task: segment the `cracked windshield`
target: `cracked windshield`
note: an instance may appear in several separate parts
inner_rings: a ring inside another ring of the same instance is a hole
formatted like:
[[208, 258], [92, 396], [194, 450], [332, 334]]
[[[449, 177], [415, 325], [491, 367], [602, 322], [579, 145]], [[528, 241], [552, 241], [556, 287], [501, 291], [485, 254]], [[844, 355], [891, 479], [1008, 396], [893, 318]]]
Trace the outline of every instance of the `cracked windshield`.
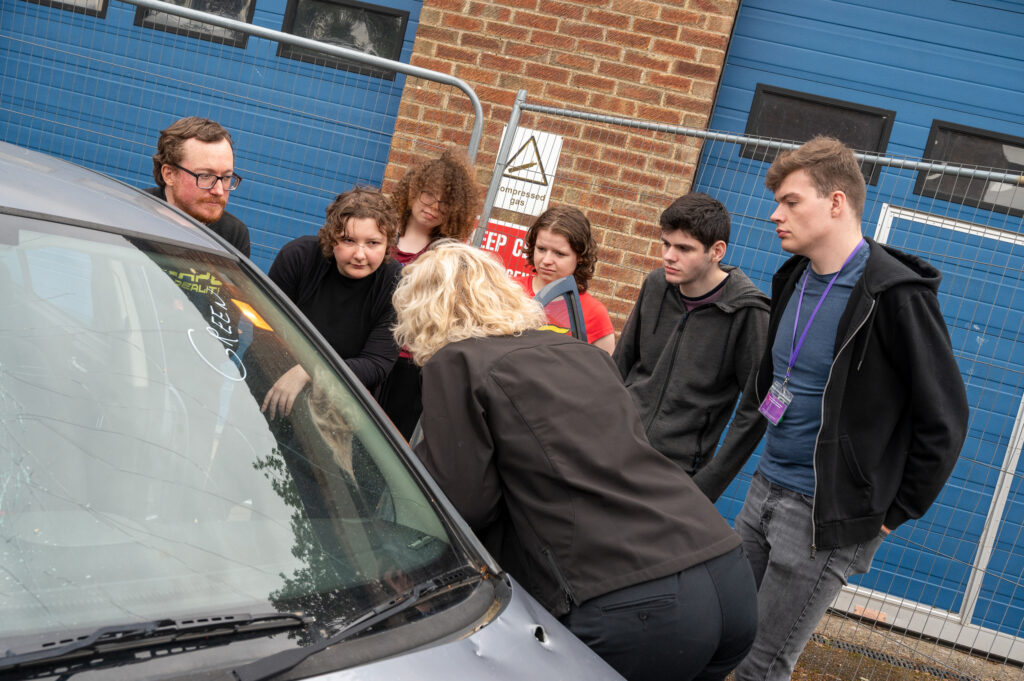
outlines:
[[[35, 221], [12, 217], [17, 229], [4, 231], [0, 249], [0, 475], [0, 636], [9, 641], [118, 623], [209, 613], [302, 611], [335, 628], [465, 560], [451, 546], [447, 532], [419, 486], [352, 391], [270, 297], [232, 261], [179, 247], [58, 225], [47, 231]], [[264, 396], [276, 379], [298, 364], [313, 378], [286, 416], [261, 411]]]

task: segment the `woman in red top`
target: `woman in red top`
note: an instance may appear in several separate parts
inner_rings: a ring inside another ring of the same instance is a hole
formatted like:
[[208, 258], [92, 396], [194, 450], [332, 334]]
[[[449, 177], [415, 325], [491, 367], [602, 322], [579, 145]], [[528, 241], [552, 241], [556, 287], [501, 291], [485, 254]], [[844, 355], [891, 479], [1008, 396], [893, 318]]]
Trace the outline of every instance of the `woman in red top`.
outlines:
[[[597, 258], [597, 246], [591, 232], [590, 222], [580, 210], [567, 206], [556, 206], [548, 209], [539, 216], [528, 232], [524, 252], [536, 273], [532, 276], [514, 277], [529, 295], [533, 296], [549, 283], [562, 277], [573, 275], [580, 293], [580, 300], [588, 342], [610, 353], [614, 350], [615, 340], [614, 329], [606, 308], [586, 291], [593, 275]], [[561, 327], [566, 323], [549, 315], [549, 323]]]
[[[479, 191], [467, 164], [450, 150], [445, 150], [439, 158], [419, 163], [410, 168], [396, 186], [392, 195], [392, 201], [399, 215], [400, 230], [396, 246], [392, 250], [392, 257], [403, 266], [415, 261], [435, 240], [449, 238], [462, 242], [468, 240], [475, 226]], [[420, 395], [420, 371], [404, 348], [382, 388], [380, 403], [385, 412], [407, 440], [411, 438], [422, 409]]]

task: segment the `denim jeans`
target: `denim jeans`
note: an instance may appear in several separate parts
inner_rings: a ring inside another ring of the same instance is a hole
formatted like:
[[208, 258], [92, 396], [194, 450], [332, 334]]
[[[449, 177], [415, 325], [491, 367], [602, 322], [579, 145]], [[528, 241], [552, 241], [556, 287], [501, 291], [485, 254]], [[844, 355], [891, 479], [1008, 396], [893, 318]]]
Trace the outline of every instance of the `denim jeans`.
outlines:
[[727, 553], [672, 575], [622, 589], [588, 600], [561, 618], [562, 623], [629, 681], [717, 681], [725, 678], [746, 655], [753, 640], [757, 622], [755, 584], [741, 546]]
[[758, 631], [751, 651], [736, 670], [736, 681], [773, 681], [790, 679], [796, 662], [825, 612], [851, 576], [868, 572], [874, 555], [882, 540], [881, 527], [876, 538], [860, 544], [820, 550], [812, 558], [812, 499], [767, 481], [760, 473], [755, 473], [743, 506], [735, 521], [735, 528], [742, 538], [758, 587]]

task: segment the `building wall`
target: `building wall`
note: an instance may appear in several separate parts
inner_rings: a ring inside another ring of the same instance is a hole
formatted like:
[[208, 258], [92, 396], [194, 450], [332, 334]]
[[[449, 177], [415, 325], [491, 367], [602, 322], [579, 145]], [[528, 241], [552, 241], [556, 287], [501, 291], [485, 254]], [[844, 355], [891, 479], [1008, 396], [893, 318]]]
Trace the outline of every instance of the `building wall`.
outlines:
[[[503, 128], [508, 120], [517, 91], [525, 88], [531, 103], [700, 128], [707, 126], [739, 0], [424, 0], [410, 63], [459, 77], [473, 87], [481, 101], [486, 122], [475, 169], [483, 191], [491, 176]], [[687, 190], [695, 168], [689, 161], [662, 199], [633, 215], [624, 215], [607, 200], [591, 197], [580, 207], [592, 222], [600, 249], [600, 260], [591, 292], [606, 304], [619, 331], [635, 301], [642, 273], [657, 266], [658, 215], [671, 199]], [[467, 141], [462, 134], [446, 136], [443, 111], [420, 105], [407, 87], [398, 121], [385, 187], [400, 178], [409, 164], [425, 157], [419, 141], [464, 146]], [[622, 163], [622, 150], [610, 143], [584, 149], [577, 141], [566, 139], [562, 159], [576, 159], [577, 167], [559, 165], [559, 173], [575, 174], [575, 181], [592, 184]], [[555, 182], [551, 203], [572, 203], [573, 191]], [[631, 179], [639, 184], [645, 181], [642, 173]]]

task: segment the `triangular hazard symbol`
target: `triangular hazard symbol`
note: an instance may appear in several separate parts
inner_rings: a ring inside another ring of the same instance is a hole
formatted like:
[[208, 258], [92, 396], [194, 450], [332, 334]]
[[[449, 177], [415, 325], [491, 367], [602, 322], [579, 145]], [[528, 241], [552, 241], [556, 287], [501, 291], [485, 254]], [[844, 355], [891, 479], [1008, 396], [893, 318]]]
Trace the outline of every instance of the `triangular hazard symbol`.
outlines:
[[502, 176], [512, 179], [524, 181], [543, 186], [548, 186], [548, 180], [537, 145], [535, 137], [531, 135], [528, 139], [512, 157], [509, 161]]

